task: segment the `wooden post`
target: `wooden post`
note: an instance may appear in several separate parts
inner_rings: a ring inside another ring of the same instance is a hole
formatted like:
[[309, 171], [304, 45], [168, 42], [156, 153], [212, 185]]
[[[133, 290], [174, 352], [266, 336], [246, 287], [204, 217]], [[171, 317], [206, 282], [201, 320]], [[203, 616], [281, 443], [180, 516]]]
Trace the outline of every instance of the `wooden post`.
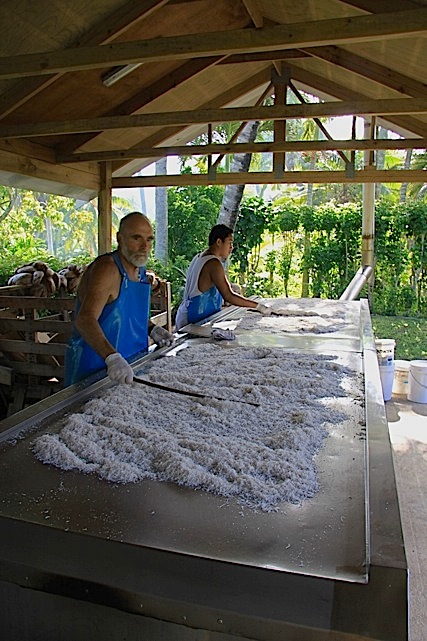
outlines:
[[[362, 245], [361, 249], [362, 257], [362, 266], [367, 265], [374, 267], [374, 253], [375, 221], [375, 183], [363, 183], [363, 205], [362, 228]], [[364, 125], [365, 137], [374, 138], [374, 129], [375, 119], [369, 117], [365, 117]], [[375, 166], [373, 150], [369, 150], [364, 153], [364, 166], [373, 169]]]
[[112, 245], [112, 176], [111, 161], [99, 163], [100, 177], [100, 190], [98, 196], [98, 255], [111, 251]]

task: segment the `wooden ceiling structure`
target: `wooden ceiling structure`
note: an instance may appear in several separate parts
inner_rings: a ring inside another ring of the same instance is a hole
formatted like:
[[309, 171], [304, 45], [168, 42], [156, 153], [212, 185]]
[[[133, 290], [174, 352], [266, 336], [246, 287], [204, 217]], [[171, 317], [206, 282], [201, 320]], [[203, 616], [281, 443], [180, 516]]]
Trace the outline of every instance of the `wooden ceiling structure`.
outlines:
[[[426, 149], [427, 143], [427, 0], [85, 0], [1, 0], [0, 17], [3, 26], [0, 44], [0, 184], [86, 199], [99, 196], [100, 210], [107, 210], [112, 188], [196, 184], [342, 182], [425, 182], [426, 172], [409, 169], [381, 171], [371, 165], [357, 172], [352, 161], [355, 150], [401, 149]], [[247, 151], [273, 153], [273, 171], [238, 174], [215, 172], [215, 161], [206, 175], [137, 176], [133, 175], [163, 156], [190, 154], [228, 154]], [[341, 115], [363, 116], [399, 135], [392, 140], [377, 139], [374, 125], [364, 139], [335, 140], [326, 132], [326, 140], [286, 141], [286, 119], [331, 117]], [[275, 120], [274, 139], [271, 143], [237, 143], [234, 137], [228, 143], [189, 147], [188, 143], [219, 123], [236, 122], [240, 124], [255, 120]], [[342, 171], [291, 172], [284, 169], [284, 153], [291, 151], [337, 150], [344, 162]], [[285, 104], [288, 86], [298, 99], [297, 104]], [[307, 104], [300, 91], [316, 95], [320, 102]], [[265, 107], [263, 100], [274, 95], [274, 104]]]

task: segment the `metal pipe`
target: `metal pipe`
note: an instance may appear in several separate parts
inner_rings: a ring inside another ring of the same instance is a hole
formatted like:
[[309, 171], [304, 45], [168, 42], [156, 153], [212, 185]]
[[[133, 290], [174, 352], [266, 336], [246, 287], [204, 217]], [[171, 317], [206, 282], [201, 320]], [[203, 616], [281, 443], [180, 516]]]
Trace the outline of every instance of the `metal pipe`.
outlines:
[[373, 267], [370, 265], [362, 265], [353, 278], [341, 296], [339, 300], [355, 300], [363, 287], [367, 282], [371, 276], [373, 272]]

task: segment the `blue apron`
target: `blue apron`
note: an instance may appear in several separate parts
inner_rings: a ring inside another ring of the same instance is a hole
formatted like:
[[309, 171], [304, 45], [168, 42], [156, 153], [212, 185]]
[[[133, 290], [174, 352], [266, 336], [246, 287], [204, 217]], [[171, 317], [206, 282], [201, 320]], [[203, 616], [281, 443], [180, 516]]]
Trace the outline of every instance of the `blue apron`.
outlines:
[[[130, 281], [117, 252], [112, 252], [112, 256], [122, 276], [119, 294], [117, 299], [106, 305], [99, 318], [99, 323], [107, 339], [124, 358], [128, 359], [139, 353], [148, 351], [148, 324], [150, 313], [150, 302], [151, 286], [146, 278], [145, 267], [140, 267], [140, 281]], [[77, 382], [93, 373], [105, 368], [105, 362], [86, 342], [75, 329], [68, 345], [65, 357], [65, 364], [64, 387]], [[76, 318], [80, 307], [78, 297], [76, 303]]]
[[223, 302], [223, 299], [218, 289], [213, 285], [209, 290], [189, 299], [187, 307], [188, 323], [195, 323], [221, 310]]

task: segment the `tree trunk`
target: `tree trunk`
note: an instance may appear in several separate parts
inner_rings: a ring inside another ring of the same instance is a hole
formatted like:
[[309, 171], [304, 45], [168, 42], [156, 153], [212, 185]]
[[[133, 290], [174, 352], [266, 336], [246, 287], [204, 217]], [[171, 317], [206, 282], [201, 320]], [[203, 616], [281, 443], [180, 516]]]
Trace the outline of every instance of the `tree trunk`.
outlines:
[[[167, 191], [167, 187], [155, 187], [155, 257], [164, 264], [166, 265], [168, 261], [168, 212]], [[156, 163], [156, 175], [165, 175], [167, 172], [167, 158], [166, 157], [159, 159]]]
[[[407, 191], [408, 187], [408, 183], [403, 183], [401, 184], [399, 200], [400, 203], [404, 203], [406, 200]], [[404, 168], [405, 170], [409, 170], [411, 166], [412, 152], [413, 150], [409, 149], [407, 150], [406, 151], [405, 157]]]
[[[304, 234], [304, 257], [302, 274], [301, 297], [304, 298], [308, 297], [309, 293], [309, 270], [307, 266], [307, 262], [311, 249], [311, 239], [310, 232], [306, 230]], [[307, 186], [306, 202], [308, 206], [313, 206], [313, 184], [309, 183]], [[313, 152], [310, 162], [310, 171], [314, 171], [316, 163], [316, 156]]]
[[[238, 215], [240, 205], [243, 195], [245, 185], [226, 185], [221, 207], [218, 217], [217, 223], [226, 225], [234, 230]], [[250, 165], [252, 156], [251, 152], [246, 154], [235, 154], [231, 166], [231, 172], [248, 172]], [[259, 121], [252, 121], [247, 124], [238, 137], [236, 142], [254, 142], [258, 131]]]

